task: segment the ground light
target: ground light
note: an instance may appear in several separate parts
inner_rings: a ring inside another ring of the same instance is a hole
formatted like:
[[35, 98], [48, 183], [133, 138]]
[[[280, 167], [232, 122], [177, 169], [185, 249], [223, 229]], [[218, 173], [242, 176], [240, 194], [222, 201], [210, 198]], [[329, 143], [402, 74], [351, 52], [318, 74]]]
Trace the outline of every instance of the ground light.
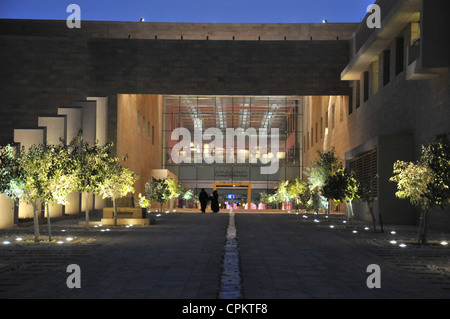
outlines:
[[10, 242], [8, 241], [3, 241], [3, 244], [6, 245], [10, 244]]
[[402, 243], [403, 244], [398, 245], [403, 248], [406, 247], [406, 244]]
[[395, 240], [391, 240], [390, 242], [391, 244], [395, 244], [398, 242]]
[[448, 245], [449, 244], [445, 241], [442, 241], [440, 244], [444, 246]]

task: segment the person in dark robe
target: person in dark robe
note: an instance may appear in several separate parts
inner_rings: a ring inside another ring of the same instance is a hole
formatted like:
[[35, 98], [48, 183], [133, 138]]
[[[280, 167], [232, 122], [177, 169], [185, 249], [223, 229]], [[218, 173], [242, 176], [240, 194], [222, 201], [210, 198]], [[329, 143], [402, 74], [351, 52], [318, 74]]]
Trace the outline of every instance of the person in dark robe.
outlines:
[[199, 195], [199, 200], [201, 207], [201, 212], [204, 213], [205, 213], [207, 204], [209, 199], [208, 195], [205, 190], [203, 187]]
[[210, 197], [211, 203], [211, 208], [214, 214], [219, 212], [219, 205], [218, 194], [216, 190], [214, 190], [212, 196]]

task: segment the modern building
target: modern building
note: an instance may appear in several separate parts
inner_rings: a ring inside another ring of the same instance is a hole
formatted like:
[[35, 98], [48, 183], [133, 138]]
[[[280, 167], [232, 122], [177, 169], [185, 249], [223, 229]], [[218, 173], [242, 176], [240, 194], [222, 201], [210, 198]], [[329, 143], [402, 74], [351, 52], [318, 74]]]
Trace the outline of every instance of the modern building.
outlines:
[[[447, 40], [449, 1], [443, 0], [376, 1], [381, 9], [381, 28], [369, 28], [365, 20], [360, 23], [266, 24], [224, 24], [81, 21], [81, 28], [67, 28], [66, 21], [34, 20], [0, 20], [0, 68], [2, 72], [0, 110], [0, 143], [19, 142], [23, 144], [33, 138], [46, 143], [59, 134], [68, 139], [80, 128], [92, 139], [114, 142], [117, 155], [128, 155], [127, 165], [140, 176], [135, 193], [144, 193], [144, 184], [153, 177], [175, 176], [197, 193], [203, 187], [209, 192], [219, 187], [223, 202], [238, 204], [247, 209], [257, 209], [256, 201], [262, 192], [271, 192], [280, 180], [300, 177], [318, 151], [334, 148], [347, 166], [354, 169], [361, 179], [378, 173], [376, 212], [382, 211], [385, 222], [416, 222], [407, 211], [413, 210], [406, 202], [394, 199], [395, 185], [387, 181], [395, 159], [417, 159], [422, 144], [430, 142], [437, 134], [448, 133], [450, 116], [449, 45]], [[248, 134], [239, 147], [239, 138], [228, 138], [227, 132]], [[368, 216], [362, 205], [356, 209], [358, 217], [364, 219]], [[441, 225], [449, 223], [442, 213]], [[277, 170], [264, 173], [270, 165]], [[62, 121], [64, 129], [57, 134]]]

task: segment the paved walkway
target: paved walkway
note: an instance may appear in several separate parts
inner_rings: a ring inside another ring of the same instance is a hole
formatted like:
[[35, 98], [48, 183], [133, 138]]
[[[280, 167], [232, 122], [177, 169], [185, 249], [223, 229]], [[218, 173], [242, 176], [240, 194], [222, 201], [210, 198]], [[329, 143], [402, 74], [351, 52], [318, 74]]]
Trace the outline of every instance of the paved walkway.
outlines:
[[[157, 224], [141, 227], [100, 227], [85, 231], [76, 220], [53, 222], [53, 235], [57, 239], [75, 238], [72, 242], [61, 244], [26, 243], [14, 241], [19, 236], [32, 235], [32, 227], [18, 228], [0, 232], [0, 241], [9, 240], [9, 245], [0, 244], [0, 298], [140, 298], [163, 299], [216, 299], [222, 271], [222, 258], [230, 214], [170, 213], [157, 217]], [[450, 275], [443, 270], [450, 260], [450, 247], [436, 246], [426, 248], [412, 247], [401, 248], [387, 243], [388, 234], [374, 234], [361, 229], [354, 235], [349, 227], [329, 229], [330, 221], [322, 220], [322, 224], [313, 222], [313, 214], [307, 220], [296, 214], [236, 213], [235, 218], [239, 249], [243, 296], [247, 299], [348, 298], [450, 298]], [[365, 283], [369, 274], [366, 270], [369, 264], [378, 264], [381, 268], [381, 288], [369, 289]], [[69, 289], [65, 282], [70, 274], [66, 271], [68, 264], [78, 264], [81, 270], [81, 288]], [[41, 236], [45, 239], [45, 225], [41, 225]]]

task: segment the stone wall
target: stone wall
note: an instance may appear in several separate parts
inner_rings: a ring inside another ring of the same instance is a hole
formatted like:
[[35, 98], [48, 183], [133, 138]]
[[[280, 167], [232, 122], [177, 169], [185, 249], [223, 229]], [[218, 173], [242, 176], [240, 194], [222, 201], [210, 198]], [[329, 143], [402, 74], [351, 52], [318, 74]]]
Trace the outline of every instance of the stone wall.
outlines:
[[[349, 44], [347, 40], [333, 40], [265, 41], [263, 36], [261, 41], [164, 40], [125, 38], [106, 38], [125, 31], [109, 23], [96, 22], [95, 26], [102, 26], [109, 31], [101, 39], [90, 35], [85, 37], [68, 35], [65, 24], [61, 26], [65, 31], [59, 30], [61, 22], [37, 21], [24, 21], [22, 25], [15, 20], [0, 20], [0, 47], [0, 69], [2, 73], [0, 85], [0, 127], [0, 141], [6, 143], [12, 139], [12, 129], [17, 126], [37, 126], [36, 119], [41, 115], [53, 112], [55, 107], [72, 105], [72, 101], [89, 96], [108, 96], [109, 122], [108, 141], [116, 141], [117, 109], [117, 94], [181, 94], [210, 95], [300, 95], [349, 94], [348, 83], [340, 81], [340, 73], [348, 62]], [[323, 27], [305, 24], [299, 28], [316, 28], [315, 33], [321, 34]], [[258, 25], [269, 33], [272, 25]], [[326, 26], [324, 39], [330, 37], [330, 28]], [[88, 32], [85, 27], [82, 32]]]

